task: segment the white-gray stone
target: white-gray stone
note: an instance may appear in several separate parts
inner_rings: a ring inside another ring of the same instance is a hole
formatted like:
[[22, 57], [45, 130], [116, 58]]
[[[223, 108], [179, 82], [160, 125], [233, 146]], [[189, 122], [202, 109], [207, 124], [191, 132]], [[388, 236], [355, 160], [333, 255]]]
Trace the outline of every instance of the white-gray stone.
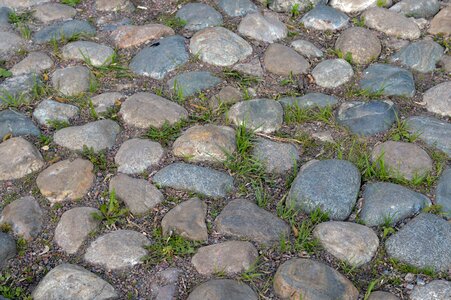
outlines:
[[159, 143], [145, 139], [134, 138], [124, 142], [119, 149], [115, 157], [115, 162], [118, 166], [118, 172], [129, 174], [138, 174], [143, 172], [149, 168], [156, 167], [164, 156], [164, 151], [162, 147]]
[[46, 126], [50, 126], [49, 121], [54, 121], [69, 122], [73, 118], [79, 114], [79, 108], [73, 105], [69, 104], [62, 103], [47, 99], [38, 104], [38, 105], [33, 112], [33, 116], [39, 124]]
[[34, 73], [39, 74], [46, 70], [51, 68], [54, 64], [52, 59], [48, 55], [43, 52], [32, 52], [26, 56], [23, 60], [13, 66], [10, 71], [16, 76], [28, 73]]
[[106, 45], [88, 41], [76, 41], [66, 44], [62, 49], [62, 55], [64, 59], [68, 59], [79, 60], [84, 61], [96, 67], [107, 66], [111, 64], [113, 59], [114, 51], [112, 48]]
[[255, 40], [271, 43], [286, 37], [288, 33], [288, 30], [285, 24], [277, 19], [274, 15], [267, 14], [263, 15], [259, 13], [253, 13], [245, 16], [242, 20], [238, 27], [238, 31], [240, 34]]
[[343, 59], [332, 59], [328, 60], [325, 60], [318, 64], [312, 71], [312, 75], [315, 80], [317, 85], [327, 88], [334, 88], [344, 84], [350, 80], [353, 77], [354, 73], [352, 66], [348, 62]]
[[71, 67], [67, 67], [62, 69], [58, 69], [53, 73], [52, 78], [52, 84], [55, 89], [60, 93], [67, 96], [76, 96], [85, 92], [89, 91], [91, 83], [94, 79], [90, 71], [87, 67], [81, 66], [75, 66]]

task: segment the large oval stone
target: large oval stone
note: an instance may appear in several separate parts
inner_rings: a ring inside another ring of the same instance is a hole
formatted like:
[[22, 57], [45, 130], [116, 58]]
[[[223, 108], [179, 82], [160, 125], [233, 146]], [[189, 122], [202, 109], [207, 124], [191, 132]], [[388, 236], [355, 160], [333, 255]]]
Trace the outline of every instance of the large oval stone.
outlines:
[[136, 174], [144, 172], [149, 168], [152, 168], [157, 166], [164, 156], [164, 149], [159, 143], [145, 139], [134, 138], [124, 142], [119, 149], [115, 157], [115, 162], [118, 166], [118, 172], [129, 174]]
[[445, 121], [440, 120], [432, 117], [420, 116], [414, 116], [407, 119], [408, 131], [412, 134], [418, 134], [419, 139], [423, 141], [430, 146], [439, 149], [451, 157], [451, 124]]
[[306, 73], [310, 66], [307, 60], [291, 48], [281, 44], [272, 44], [266, 49], [264, 56], [264, 64], [267, 71], [274, 74], [284, 76], [298, 75], [299, 74]]
[[219, 26], [223, 24], [223, 19], [221, 14], [209, 5], [202, 3], [188, 3], [184, 5], [177, 11], [176, 16], [182, 20], [186, 23], [184, 28], [188, 30], [197, 31], [209, 27]]
[[236, 126], [244, 125], [248, 129], [257, 132], [270, 133], [277, 130], [282, 126], [283, 120], [283, 109], [280, 103], [276, 101], [268, 99], [255, 99], [251, 100], [240, 102], [233, 105], [229, 110], [228, 117]]
[[325, 60], [319, 63], [312, 71], [312, 75], [315, 80], [317, 85], [327, 88], [334, 88], [344, 84], [350, 80], [354, 74], [353, 68], [348, 62], [343, 59], [331, 59], [329, 60]]
[[121, 26], [111, 32], [111, 37], [115, 46], [121, 48], [127, 48], [158, 40], [163, 37], [175, 34], [174, 30], [167, 26], [160, 24], [146, 24], [141, 26], [131, 25], [127, 25]]
[[302, 17], [301, 21], [306, 28], [310, 28], [323, 31], [328, 30], [338, 30], [344, 28], [348, 24], [349, 18], [346, 14], [331, 7], [326, 5], [317, 5], [316, 7], [308, 12]]
[[256, 300], [259, 298], [252, 289], [248, 286], [240, 282], [228, 279], [217, 279], [213, 280], [210, 280], [196, 287], [187, 298], [189, 300], [233, 300]]
[[381, 44], [376, 34], [372, 31], [362, 27], [354, 27], [347, 29], [340, 35], [335, 44], [335, 48], [341, 51], [345, 57], [349, 52], [352, 56], [352, 61], [358, 64], [366, 64], [378, 58], [381, 52]]
[[252, 39], [269, 43], [272, 43], [287, 36], [288, 32], [287, 26], [272, 15], [263, 15], [259, 13], [252, 13], [254, 14], [249, 14], [245, 17], [242, 20], [238, 27], [238, 32], [243, 35]]
[[440, 60], [444, 53], [444, 49], [437, 42], [424, 40], [422, 41], [414, 42], [403, 48], [392, 56], [391, 60], [394, 62], [398, 62], [405, 66], [422, 73], [430, 72], [436, 69], [436, 65]]
[[287, 205], [292, 205], [308, 213], [312, 212], [318, 207], [329, 214], [330, 218], [336, 220], [345, 220], [349, 216], [356, 201], [360, 188], [361, 176], [359, 171], [352, 163], [342, 160], [325, 160], [321, 161], [314, 161], [302, 167], [299, 173], [293, 182], [287, 200]]

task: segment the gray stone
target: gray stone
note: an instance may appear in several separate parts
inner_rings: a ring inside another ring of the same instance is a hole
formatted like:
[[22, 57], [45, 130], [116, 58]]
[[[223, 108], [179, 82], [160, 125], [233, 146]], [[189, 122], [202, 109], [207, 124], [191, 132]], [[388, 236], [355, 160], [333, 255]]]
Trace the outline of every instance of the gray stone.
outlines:
[[203, 71], [193, 71], [179, 74], [169, 80], [167, 84], [170, 90], [174, 93], [181, 93], [183, 97], [188, 97], [200, 92], [204, 90], [212, 88], [221, 83], [222, 80], [209, 72]]
[[3, 32], [5, 32], [11, 29], [11, 25], [9, 22], [9, 16], [12, 11], [9, 7], [3, 7], [0, 7], [0, 30]]
[[11, 138], [1, 143], [0, 144], [0, 180], [11, 180], [18, 179], [41, 169], [45, 164], [41, 155], [36, 147], [21, 137], [14, 138]]
[[253, 13], [258, 11], [258, 8], [252, 1], [248, 0], [218, 0], [217, 5], [229, 16], [234, 17], [245, 16], [246, 14]]
[[395, 122], [397, 115], [397, 111], [394, 103], [388, 100], [378, 101], [363, 102], [359, 101], [343, 103], [337, 113], [337, 120], [339, 124], [347, 127], [352, 133], [365, 136], [371, 136], [385, 131], [391, 128], [392, 124]]
[[340, 35], [335, 44], [335, 48], [341, 51], [341, 52], [345, 57], [349, 52], [352, 56], [352, 62], [359, 64], [366, 64], [378, 58], [381, 52], [381, 44], [376, 34], [372, 31], [362, 27], [353, 27], [348, 29], [347, 29]]
[[81, 126], [74, 126], [61, 129], [54, 134], [54, 142], [59, 145], [68, 149], [82, 151], [85, 144], [88, 148], [92, 148], [96, 153], [102, 150], [111, 148], [115, 143], [117, 134], [121, 131], [120, 127], [116, 122], [109, 120], [102, 120], [91, 122]]
[[439, 63], [439, 64], [443, 69], [446, 73], [451, 74], [451, 55], [443, 55]]
[[[327, 4], [327, 0], [271, 0], [270, 3], [269, 7], [273, 10], [277, 11], [278, 12], [290, 12], [294, 5], [298, 5], [298, 7], [299, 11], [303, 11], [308, 8], [312, 6], [310, 5]], [[265, 5], [266, 1], [267, 0], [257, 0]]]
[[8, 260], [14, 257], [17, 253], [16, 245], [16, 241], [9, 235], [5, 233], [1, 232], [0, 233], [0, 270], [1, 270]]
[[314, 9], [308, 12], [301, 18], [301, 22], [303, 23], [306, 28], [310, 28], [318, 30], [333, 30], [331, 31], [339, 30], [343, 28], [348, 25], [349, 18], [346, 14], [331, 7], [326, 5], [317, 5]]
[[210, 168], [197, 166], [184, 163], [175, 163], [165, 167], [156, 173], [153, 178], [154, 183], [162, 187], [168, 187], [182, 190], [186, 190], [204, 195], [208, 197], [216, 198], [220, 198], [224, 197], [233, 190], [233, 178], [226, 173], [215, 170]]
[[76, 9], [70, 6], [58, 3], [44, 3], [35, 7], [34, 6], [33, 17], [40, 21], [44, 23], [49, 23], [60, 20], [68, 20], [73, 18], [77, 13]]
[[433, 87], [426, 91], [423, 97], [423, 102], [425, 103], [427, 110], [440, 115], [445, 116], [451, 116], [451, 81], [447, 81], [439, 84]]
[[132, 12], [134, 9], [134, 5], [128, 0], [96, 0], [95, 3], [96, 9], [99, 11], [116, 12], [120, 11], [121, 12]]
[[139, 75], [148, 76], [155, 79], [163, 79], [166, 74], [174, 70], [188, 61], [189, 56], [185, 48], [185, 39], [182, 37], [177, 35], [164, 38], [141, 50], [132, 60], [129, 66], [131, 71]]
[[249, 14], [243, 18], [238, 27], [238, 31], [240, 34], [252, 39], [269, 43], [272, 43], [278, 40], [285, 38], [288, 34], [288, 30], [285, 24], [278, 20], [275, 16], [267, 14], [263, 15], [259, 13], [253, 13]]
[[152, 295], [151, 299], [160, 300], [172, 300], [177, 298], [178, 286], [179, 277], [181, 270], [174, 268], [166, 268], [168, 269], [158, 272], [152, 281], [151, 285]]
[[5, 135], [10, 134], [15, 137], [20, 136], [30, 135], [35, 136], [39, 136], [40, 131], [32, 121], [31, 119], [21, 113], [17, 112], [13, 110], [8, 109], [6, 110], [0, 111], [0, 137], [4, 137]]
[[439, 11], [440, 7], [440, 3], [436, 0], [403, 0], [390, 7], [390, 10], [406, 15], [407, 17], [422, 18], [429, 18], [434, 16]]
[[363, 204], [359, 216], [367, 226], [379, 226], [384, 224], [389, 221], [390, 224], [393, 225], [419, 212], [425, 207], [431, 204], [430, 200], [425, 196], [419, 193], [413, 191], [403, 186], [386, 182], [378, 182], [367, 184], [363, 196]]
[[415, 93], [415, 84], [413, 76], [411, 72], [401, 68], [389, 65], [376, 63], [371, 65], [363, 71], [363, 76], [359, 83], [360, 88], [375, 93], [380, 92], [386, 96], [399, 96], [412, 97]]
[[301, 54], [309, 58], [319, 58], [323, 56], [323, 52], [319, 49], [312, 43], [306, 40], [296, 40], [291, 43], [291, 47]]
[[391, 175], [397, 177], [399, 176], [408, 180], [411, 180], [418, 176], [419, 177], [425, 176], [433, 170], [433, 162], [428, 153], [419, 146], [415, 144], [402, 142], [386, 141], [386, 142], [376, 145], [372, 151], [371, 158], [374, 161], [381, 159], [384, 163], [386, 171]]
[[13, 102], [17, 101], [17, 104], [21, 104], [28, 103], [32, 100], [33, 94], [33, 90], [37, 87], [43, 85], [39, 78], [36, 74], [25, 74], [23, 75], [16, 76], [5, 79], [0, 85], [0, 104], [5, 103], [7, 104], [12, 101]]
[[422, 41], [414, 42], [405, 47], [391, 57], [392, 62], [398, 62], [405, 66], [412, 68], [412, 69], [423, 73], [430, 72], [436, 69], [436, 65], [440, 60], [444, 53], [444, 49], [440, 45], [433, 41], [422, 40]]
[[209, 27], [221, 26], [223, 22], [222, 15], [209, 5], [202, 3], [189, 3], [184, 5], [177, 11], [176, 16], [177, 17], [186, 22], [185, 29], [189, 30], [196, 31]]
[[440, 10], [434, 17], [431, 21], [430, 26], [428, 32], [431, 34], [442, 34], [446, 36], [450, 36], [451, 34], [451, 6], [446, 6]]
[[445, 216], [447, 219], [451, 219], [451, 168], [447, 168], [441, 175], [437, 185], [435, 193], [436, 199], [436, 204], [441, 205]]
[[43, 72], [43, 71], [51, 68], [54, 64], [52, 59], [48, 55], [43, 52], [31, 52], [28, 56], [18, 63], [13, 66], [10, 70], [15, 76], [22, 75], [28, 73], [34, 73], [38, 74]]
[[295, 51], [289, 47], [285, 46], [281, 44], [271, 44], [267, 49], [264, 55], [264, 64], [267, 71], [277, 75], [286, 76], [296, 75], [306, 73], [310, 66], [307, 60], [300, 55]]
[[9, 60], [15, 53], [26, 45], [26, 41], [22, 38], [14, 33], [10, 32], [0, 32], [0, 59], [3, 60]]
[[276, 101], [268, 99], [254, 99], [237, 103], [232, 106], [229, 111], [228, 117], [235, 125], [239, 126], [243, 124], [246, 128], [257, 132], [270, 133], [278, 130], [282, 126], [283, 120], [283, 109], [280, 103]]
[[115, 162], [118, 167], [118, 172], [129, 174], [138, 174], [143, 172], [150, 168], [156, 167], [164, 156], [164, 150], [160, 144], [156, 142], [145, 139], [134, 138], [124, 142], [119, 149], [115, 157]]
[[188, 113], [186, 109], [176, 103], [151, 93], [140, 92], [133, 95], [126, 100], [121, 106], [119, 114], [127, 125], [133, 126], [139, 128], [147, 128], [150, 126], [160, 128], [166, 123], [172, 125], [188, 117]]
[[274, 142], [263, 138], [258, 138], [255, 142], [252, 154], [256, 160], [261, 162], [264, 167], [266, 172], [272, 174], [283, 175], [289, 173], [293, 168], [297, 166], [297, 163], [300, 159], [299, 154], [297, 149], [294, 145], [285, 143]]
[[94, 219], [93, 214], [100, 214], [100, 211], [91, 207], [76, 207], [65, 212], [61, 217], [55, 230], [54, 239], [57, 245], [63, 249], [67, 254], [75, 254], [80, 248], [91, 232], [97, 229], [101, 221]]
[[414, 116], [407, 119], [408, 130], [412, 134], [418, 134], [418, 138], [423, 141], [427, 144], [444, 152], [449, 156], [451, 156], [451, 124], [441, 120], [432, 117], [418, 116]]
[[282, 299], [331, 299], [354, 300], [358, 298], [359, 292], [347, 278], [334, 269], [322, 263], [307, 259], [293, 258], [280, 265], [276, 273], [274, 279], [274, 288], [276, 295]]
[[114, 107], [118, 105], [121, 100], [126, 98], [126, 96], [118, 92], [108, 92], [97, 95], [91, 98], [91, 101], [93, 105], [96, 112], [96, 113], [100, 114], [108, 112], [109, 109], [113, 109]]
[[[145, 43], [154, 42], [151, 47], [155, 47], [159, 44], [158, 40], [163, 37], [168, 36], [176, 34], [173, 29], [167, 26], [160, 24], [147, 24], [138, 26], [127, 24], [123, 26], [121, 25], [111, 29], [111, 38], [115, 46], [119, 48], [129, 48], [134, 46], [138, 46]], [[181, 54], [176, 53], [184, 53], [184, 49], [180, 47], [180, 42], [175, 43], [178, 47], [175, 53], [179, 58]], [[171, 48], [166, 45], [161, 48], [165, 51], [171, 49]]]
[[451, 264], [451, 224], [438, 216], [431, 214], [422, 213], [409, 222], [401, 229], [386, 241], [385, 246], [388, 255], [404, 263], [420, 268], [431, 268], [437, 271], [447, 272]]
[[33, 39], [36, 43], [40, 44], [44, 43], [49, 42], [54, 39], [56, 40], [60, 40], [64, 37], [66, 40], [71, 38], [76, 35], [82, 34], [89, 35], [96, 35], [96, 30], [91, 24], [86, 21], [80, 20], [70, 20], [62, 22], [53, 24], [43, 28], [37, 32], [35, 34]]
[[348, 62], [343, 59], [328, 59], [330, 60], [325, 60], [318, 64], [312, 71], [312, 75], [315, 80], [317, 85], [327, 88], [334, 88], [344, 84], [349, 81], [353, 77], [354, 73], [352, 66]]
[[[253, 50], [249, 43], [239, 36], [226, 28], [220, 27], [213, 28], [206, 28], [196, 33], [190, 40], [190, 50], [193, 55], [198, 55], [201, 60], [207, 63], [217, 66], [230, 66], [246, 58], [251, 55]], [[227, 52], [223, 50], [227, 48]]]
[[[330, 5], [335, 8], [347, 13], [361, 12], [371, 7], [375, 7], [377, 4], [377, 0], [330, 0]], [[387, 2], [387, 3], [392, 1], [389, 0], [385, 1]]]
[[148, 212], [164, 200], [163, 194], [154, 186], [144, 179], [136, 179], [123, 174], [119, 174], [111, 179], [109, 186], [110, 194], [114, 191], [117, 198], [118, 199], [124, 202], [132, 214], [141, 215]]
[[40, 282], [33, 292], [33, 299], [38, 300], [70, 300], [74, 299], [83, 300], [88, 300], [92, 299], [101, 300], [106, 300], [119, 299], [119, 296], [111, 285], [96, 275], [77, 265], [65, 264], [61, 264], [50, 271]]
[[116, 230], [102, 236], [93, 241], [86, 251], [84, 258], [88, 263], [101, 266], [109, 271], [127, 268], [142, 263], [143, 256], [147, 255], [147, 250], [143, 247], [151, 244], [151, 243], [146, 236], [138, 232], [129, 230]]
[[401, 299], [392, 294], [388, 292], [378, 291], [374, 292], [372, 292], [369, 297], [368, 300], [399, 300]]
[[257, 260], [258, 256], [258, 251], [250, 242], [240, 241], [228, 241], [199, 248], [196, 254], [192, 258], [191, 262], [199, 274], [208, 276], [219, 272], [223, 272], [228, 275], [230, 275], [243, 272], [251, 268]]
[[198, 285], [200, 286], [195, 287], [186, 300], [206, 300], [204, 299], [213, 300], [257, 300], [258, 298], [257, 294], [248, 286], [244, 284], [234, 280], [228, 279], [213, 279]]
[[244, 199], [237, 199], [229, 202], [224, 208], [215, 221], [216, 231], [220, 234], [234, 237], [242, 239], [247, 239], [252, 241], [270, 246], [279, 242], [281, 237], [288, 237], [290, 233], [290, 228], [285, 222], [269, 212], [253, 203]]
[[109, 46], [88, 41], [77, 41], [69, 43], [62, 48], [62, 55], [64, 59], [68, 59], [79, 60], [84, 61], [97, 67], [102, 66], [107, 66], [111, 64], [114, 53], [114, 50]]
[[67, 122], [71, 119], [78, 115], [79, 111], [79, 108], [73, 105], [62, 103], [55, 101], [47, 99], [38, 104], [38, 105], [33, 112], [33, 116], [36, 121], [41, 125], [47, 126], [51, 126], [49, 121], [56, 121]]
[[241, 73], [258, 77], [263, 77], [264, 73], [262, 66], [259, 60], [260, 59], [254, 59], [247, 63], [238, 63], [233, 66], [232, 69]]
[[360, 189], [361, 177], [359, 170], [350, 162], [342, 160], [325, 160], [312, 162], [302, 168], [292, 184], [287, 200], [287, 206], [292, 205], [308, 213], [310, 213], [319, 207], [323, 211], [328, 212], [330, 218], [334, 220], [344, 220], [348, 218], [357, 200], [358, 193]]
[[206, 241], [208, 238], [208, 230], [205, 221], [207, 209], [207, 205], [196, 197], [179, 204], [168, 212], [166, 214], [163, 218], [161, 224], [164, 236], [170, 236], [174, 234], [180, 235], [180, 236], [189, 240], [198, 241]]
[[285, 108], [293, 106], [300, 108], [306, 108], [321, 107], [321, 108], [338, 104], [338, 99], [334, 96], [313, 92], [315, 93], [309, 93], [303, 96], [297, 97], [285, 97], [280, 99], [279, 101], [283, 106]]
[[318, 239], [324, 249], [338, 259], [344, 261], [353, 266], [358, 267], [371, 261], [371, 260], [375, 255], [379, 245], [379, 240], [375, 232], [371, 229], [362, 225], [350, 222], [329, 221], [318, 224], [313, 231], [313, 236]]
[[73, 66], [55, 70], [52, 76], [52, 84], [55, 89], [60, 93], [67, 96], [76, 96], [88, 91], [89, 91], [91, 83], [95, 80], [90, 71], [87, 67], [81, 66]]
[[17, 235], [23, 236], [26, 240], [30, 240], [34, 238], [41, 232], [43, 224], [43, 212], [40, 207], [38, 202], [31, 196], [26, 196], [12, 202], [4, 207], [0, 219], [0, 224], [10, 224], [13, 232]]
[[68, 160], [60, 161], [50, 166], [39, 174], [36, 180], [36, 183], [42, 195], [48, 199], [53, 204], [57, 202], [77, 200], [85, 196], [94, 182], [95, 178], [93, 171], [94, 166], [90, 161], [78, 158], [72, 161]]
[[365, 25], [370, 28], [385, 33], [386, 35], [393, 36], [403, 39], [415, 40], [419, 38], [421, 34], [420, 29], [416, 23], [410, 19], [402, 15], [390, 10], [383, 8], [378, 7], [374, 7], [367, 10], [363, 13], [361, 17], [365, 19]]
[[0, 0], [0, 7], [3, 6], [12, 8], [17, 9], [25, 8], [29, 8], [36, 5], [47, 2], [51, 1], [49, 0]]
[[173, 153], [175, 156], [184, 158], [192, 162], [208, 162], [215, 163], [224, 161], [236, 151], [236, 146], [235, 131], [230, 127], [207, 124], [194, 126], [186, 130], [173, 144]]
[[210, 107], [214, 109], [218, 108], [223, 104], [233, 104], [242, 100], [242, 94], [240, 90], [232, 86], [224, 86], [219, 92], [219, 93], [209, 99], [209, 103]]
[[410, 300], [444, 300], [448, 298], [451, 294], [451, 282], [444, 280], [434, 280], [429, 283], [423, 286], [419, 285], [415, 286], [414, 290], [412, 292]]

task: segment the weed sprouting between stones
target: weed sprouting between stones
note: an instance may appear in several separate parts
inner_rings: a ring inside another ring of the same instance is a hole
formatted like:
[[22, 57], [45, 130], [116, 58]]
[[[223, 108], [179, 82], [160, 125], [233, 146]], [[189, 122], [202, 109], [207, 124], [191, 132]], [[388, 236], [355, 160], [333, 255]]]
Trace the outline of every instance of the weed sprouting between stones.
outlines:
[[128, 209], [122, 208], [116, 198], [115, 191], [113, 190], [109, 193], [108, 202], [100, 205], [99, 209], [99, 213], [95, 212], [92, 214], [93, 218], [104, 223], [108, 227], [114, 226], [117, 224], [122, 222], [124, 217], [128, 214]]

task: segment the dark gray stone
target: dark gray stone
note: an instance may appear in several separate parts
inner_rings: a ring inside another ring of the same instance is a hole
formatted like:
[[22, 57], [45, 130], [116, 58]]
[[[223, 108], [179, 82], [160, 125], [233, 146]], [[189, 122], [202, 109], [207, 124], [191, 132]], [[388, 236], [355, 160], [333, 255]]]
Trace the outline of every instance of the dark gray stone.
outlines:
[[244, 284], [234, 280], [228, 279], [218, 279], [214, 280], [210, 280], [194, 288], [194, 289], [188, 297], [188, 300], [252, 300], [256, 300], [259, 298], [252, 289], [248, 286]]
[[96, 29], [92, 25], [85, 21], [81, 20], [71, 20], [53, 24], [43, 28], [37, 32], [34, 36], [34, 41], [39, 44], [40, 43], [50, 42], [52, 39], [60, 40], [64, 37], [65, 39], [69, 39], [74, 36], [79, 34], [94, 35], [96, 34]]
[[373, 64], [366, 69], [363, 73], [363, 77], [359, 83], [360, 88], [372, 92], [382, 92], [386, 96], [401, 96], [412, 97], [415, 93], [415, 85], [413, 76], [411, 72], [401, 68], [384, 64]]
[[296, 207], [308, 213], [312, 212], [319, 207], [323, 211], [328, 212], [331, 219], [338, 220], [345, 220], [349, 216], [356, 201], [360, 189], [361, 177], [359, 170], [350, 162], [342, 160], [325, 160], [321, 161], [313, 161], [303, 166], [292, 184], [287, 200], [287, 205]]
[[255, 242], [268, 245], [271, 245], [279, 242], [281, 237], [288, 237], [290, 233], [290, 228], [285, 222], [269, 212], [253, 203], [244, 199], [235, 199], [237, 200], [230, 201], [224, 208], [215, 221], [215, 225], [218, 233], [242, 239], [248, 239]]
[[4, 137], [6, 134], [11, 133], [14, 137], [28, 135], [39, 136], [40, 131], [35, 125], [30, 118], [18, 112], [11, 110], [0, 111], [0, 137]]
[[451, 124], [432, 117], [418, 116], [414, 116], [407, 119], [408, 129], [411, 134], [415, 133], [419, 135], [419, 139], [420, 139], [430, 146], [434, 147], [444, 152], [449, 156], [451, 156]]
[[209, 5], [202, 3], [189, 3], [184, 5], [177, 11], [176, 16], [187, 23], [184, 28], [189, 30], [196, 31], [200, 30], [204, 28], [209, 27], [219, 26], [223, 24], [222, 15]]
[[15, 240], [9, 235], [0, 231], [0, 269], [2, 268], [9, 259], [14, 257], [17, 253], [16, 244]]
[[344, 59], [328, 59], [330, 60], [325, 60], [320, 63], [313, 69], [311, 73], [315, 80], [317, 85], [327, 88], [334, 88], [344, 84], [349, 81], [353, 77], [354, 73], [352, 66]]
[[429, 283], [423, 286], [419, 285], [415, 286], [414, 290], [412, 292], [410, 300], [445, 300], [450, 298], [451, 292], [451, 282], [446, 280], [434, 280]]
[[451, 168], [449, 168], [444, 171], [440, 177], [439, 181], [436, 188], [436, 204], [441, 205], [446, 218], [451, 220]]
[[344, 28], [348, 24], [349, 18], [346, 14], [331, 7], [326, 5], [317, 5], [315, 8], [304, 15], [301, 20], [305, 27], [314, 29], [319, 30], [338, 30]]
[[248, 0], [218, 0], [217, 5], [228, 15], [232, 17], [235, 17], [244, 16], [249, 13], [257, 12], [258, 8], [252, 1]]
[[185, 48], [185, 39], [181, 36], [176, 35], [164, 38], [141, 50], [132, 60], [130, 64], [130, 68], [135, 74], [147, 76], [156, 79], [161, 79], [169, 72], [184, 64], [188, 61], [189, 57], [188, 53]]
[[284, 108], [291, 106], [296, 106], [300, 108], [322, 107], [333, 106], [338, 103], [338, 99], [334, 96], [324, 94], [314, 92], [316, 93], [309, 93], [303, 96], [297, 97], [285, 97], [280, 99], [279, 101]]
[[428, 18], [432, 17], [439, 11], [440, 7], [440, 3], [436, 0], [403, 0], [390, 7], [390, 10], [406, 15], [407, 17], [422, 18]]
[[437, 271], [447, 271], [451, 265], [451, 224], [438, 216], [437, 215], [422, 213], [409, 222], [400, 230], [389, 238], [386, 242], [386, 251], [389, 256], [407, 264], [420, 268], [432, 268]]
[[283, 122], [283, 109], [280, 103], [276, 101], [268, 99], [255, 99], [236, 103], [229, 110], [228, 118], [236, 125], [244, 124], [246, 128], [258, 132], [270, 133], [279, 129]]
[[394, 62], [399, 62], [403, 65], [412, 68], [412, 69], [423, 73], [430, 72], [436, 69], [436, 65], [440, 60], [444, 53], [444, 49], [437, 42], [424, 40], [422, 41], [414, 42], [403, 48], [398, 52], [392, 56], [391, 60]]
[[26, 74], [5, 79], [0, 85], [0, 104], [7, 104], [13, 101], [21, 102], [17, 104], [29, 103], [31, 100], [34, 88], [43, 84], [36, 74]]
[[174, 163], [158, 171], [153, 178], [154, 183], [162, 187], [170, 187], [176, 189], [186, 190], [201, 194], [210, 197], [216, 198], [225, 197], [233, 188], [233, 178], [228, 174], [209, 168], [183, 163]]
[[96, 275], [79, 266], [70, 264], [61, 264], [53, 269], [45, 276], [34, 290], [32, 295], [34, 300], [71, 300], [75, 299], [80, 300], [90, 300], [94, 299], [99, 300], [109, 300], [118, 299], [119, 297], [111, 285]]
[[397, 112], [394, 103], [388, 100], [383, 101], [379, 101], [361, 102], [359, 101], [343, 103], [337, 113], [337, 119], [338, 123], [348, 128], [355, 134], [366, 136], [370, 136], [390, 129], [392, 125], [395, 121]]
[[282, 175], [286, 174], [296, 167], [298, 162], [300, 158], [297, 148], [292, 144], [276, 142], [261, 138], [258, 138], [255, 142], [252, 154], [256, 160], [260, 161], [263, 165], [267, 173], [274, 174]]
[[393, 225], [400, 221], [417, 213], [430, 204], [430, 200], [425, 196], [419, 193], [413, 191], [403, 186], [391, 183], [383, 182], [379, 182], [375, 183], [371, 183], [366, 186], [363, 196], [364, 199], [362, 209], [359, 215], [367, 226], [378, 226], [383, 224], [388, 220], [392, 221], [389, 223]]
[[[269, 8], [278, 12], [290, 12], [293, 6], [293, 5], [298, 4], [299, 11], [304, 11], [304, 10], [312, 5], [325, 4], [327, 4], [328, 0], [272, 0], [269, 2], [270, 4]], [[264, 0], [260, 0], [258, 1], [265, 4]]]
[[10, 28], [9, 18], [9, 14], [13, 11], [10, 8], [6, 7], [0, 7], [0, 28], [5, 31]]
[[[176, 93], [181, 92], [184, 97], [188, 97], [193, 95], [206, 89], [211, 88], [221, 83], [221, 79], [213, 75], [209, 72], [203, 71], [196, 71], [192, 72], [188, 72], [177, 75], [168, 81], [168, 85], [169, 89]], [[176, 88], [176, 91], [173, 89]]]

